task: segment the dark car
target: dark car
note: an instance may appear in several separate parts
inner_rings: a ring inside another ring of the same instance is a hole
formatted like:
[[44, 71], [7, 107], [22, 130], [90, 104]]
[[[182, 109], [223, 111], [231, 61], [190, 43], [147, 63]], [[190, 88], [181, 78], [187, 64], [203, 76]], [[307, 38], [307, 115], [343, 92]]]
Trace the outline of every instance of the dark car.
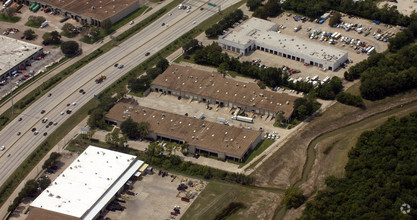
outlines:
[[145, 55], [145, 56], [149, 56], [150, 54], [150, 52], [146, 52]]
[[54, 123], [51, 121], [47, 124], [50, 126]]
[[22, 118], [19, 118], [18, 121], [22, 121]]
[[32, 128], [32, 130], [30, 131], [35, 132], [36, 130], [36, 128]]
[[47, 132], [46, 132], [42, 135], [46, 136], [47, 134]]
[[39, 113], [44, 114], [45, 112], [45, 110], [43, 110]]
[[164, 26], [165, 24], [166, 23], [162, 23], [161, 26]]
[[71, 114], [72, 110], [70, 109], [66, 111], [67, 114]]
[[17, 135], [19, 136], [21, 133], [22, 132], [18, 132]]
[[49, 92], [48, 97], [51, 97], [53, 95], [50, 93]]
[[78, 91], [81, 93], [84, 93], [84, 90], [82, 89]]
[[117, 67], [118, 66], [117, 62], [115, 65], [114, 63], [114, 67]]

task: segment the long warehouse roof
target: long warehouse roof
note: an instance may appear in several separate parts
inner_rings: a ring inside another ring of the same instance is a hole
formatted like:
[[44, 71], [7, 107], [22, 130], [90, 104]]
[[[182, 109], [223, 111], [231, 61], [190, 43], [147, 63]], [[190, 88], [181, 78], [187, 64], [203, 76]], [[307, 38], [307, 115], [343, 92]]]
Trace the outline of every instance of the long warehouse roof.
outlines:
[[191, 145], [206, 149], [221, 152], [240, 158], [247, 152], [253, 142], [255, 142], [261, 132], [224, 125], [195, 118], [161, 111], [128, 103], [119, 102], [107, 113], [105, 117], [112, 120], [116, 120], [120, 122], [124, 121], [130, 117], [133, 121], [140, 122], [148, 122], [150, 125], [150, 131], [164, 136], [186, 141]]
[[152, 83], [153, 85], [162, 86], [172, 90], [181, 91], [230, 102], [247, 106], [252, 106], [261, 109], [265, 109], [272, 112], [278, 112], [283, 111], [285, 117], [292, 116], [294, 101], [298, 98], [284, 93], [279, 93], [260, 89], [258, 85], [254, 83], [244, 83], [234, 80], [226, 78], [223, 78], [222, 74], [195, 69], [178, 65], [170, 65], [165, 72], [158, 76]]

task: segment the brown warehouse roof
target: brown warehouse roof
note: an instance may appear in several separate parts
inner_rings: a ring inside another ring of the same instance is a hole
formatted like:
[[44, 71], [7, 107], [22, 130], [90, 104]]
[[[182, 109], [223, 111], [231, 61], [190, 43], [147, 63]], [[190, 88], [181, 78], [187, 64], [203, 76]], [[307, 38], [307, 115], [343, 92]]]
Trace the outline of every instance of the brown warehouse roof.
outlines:
[[56, 7], [61, 8], [74, 13], [94, 18], [100, 20], [104, 20], [113, 16], [117, 14], [124, 9], [133, 3], [139, 0], [41, 0], [46, 4]]
[[165, 87], [171, 90], [181, 91], [202, 96], [209, 97], [219, 100], [225, 101], [248, 106], [253, 106], [260, 109], [264, 109], [276, 113], [284, 110], [284, 116], [287, 117], [292, 116], [294, 101], [298, 98], [284, 93], [279, 93], [260, 89], [258, 85], [254, 83], [245, 83], [223, 77], [222, 74], [205, 71], [177, 65], [170, 65], [167, 70], [156, 78], [152, 83], [153, 85]]
[[150, 122], [150, 131], [165, 136], [181, 140], [187, 141], [190, 145], [199, 147], [202, 149], [206, 149], [219, 152], [223, 152], [227, 155], [241, 158], [261, 134], [259, 131], [255, 131], [243, 129], [215, 123], [199, 119], [170, 113], [127, 103], [119, 102], [106, 114], [106, 118], [120, 122], [125, 120], [130, 116], [134, 122]]

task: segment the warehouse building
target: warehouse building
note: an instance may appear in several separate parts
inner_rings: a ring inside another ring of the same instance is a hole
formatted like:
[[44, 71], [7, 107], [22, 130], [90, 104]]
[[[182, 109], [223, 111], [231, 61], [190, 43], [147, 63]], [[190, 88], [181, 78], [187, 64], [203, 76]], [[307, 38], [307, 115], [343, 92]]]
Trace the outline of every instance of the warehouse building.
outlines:
[[294, 102], [297, 97], [289, 95], [286, 93], [279, 93], [260, 89], [258, 85], [254, 83], [244, 83], [223, 77], [222, 74], [195, 69], [178, 65], [170, 65], [165, 72], [158, 76], [151, 84], [151, 91], [158, 92], [163, 92], [167, 94], [188, 98], [211, 104], [217, 104], [222, 107], [240, 108], [245, 111], [268, 116], [274, 116], [278, 113], [282, 113], [287, 120], [292, 116]]
[[29, 4], [35, 2], [40, 4], [41, 8], [48, 8], [54, 11], [58, 12], [63, 15], [71, 18], [79, 22], [84, 22], [93, 25], [97, 26], [101, 26], [101, 24], [104, 20], [109, 19], [113, 24], [125, 17], [139, 8], [139, 0], [35, 0], [37, 1], [29, 0], [25, 0], [23, 1], [19, 1]]
[[43, 51], [42, 47], [29, 43], [11, 38], [4, 36], [0, 36], [0, 45], [2, 45], [0, 48], [0, 81], [4, 80], [7, 77], [15, 74], [21, 67], [25, 67], [27, 63], [41, 55]]
[[135, 156], [93, 146], [89, 146], [78, 158], [43, 191], [30, 205], [30, 212], [27, 218], [29, 220], [70, 220], [81, 219], [85, 220], [96, 219], [101, 215], [105, 207], [112, 201], [116, 194], [120, 192], [127, 181], [136, 174], [144, 162], [139, 160]]
[[140, 106], [133, 102], [131, 103], [125, 100], [116, 104], [105, 116], [106, 123], [120, 126], [122, 122], [129, 118], [136, 122], [147, 122], [150, 124], [149, 137], [157, 140], [159, 139], [174, 142], [181, 144], [187, 142], [189, 145], [188, 152], [193, 153], [206, 153], [209, 155], [215, 156], [221, 159], [229, 159], [241, 162], [247, 155], [249, 150], [254, 149], [257, 144], [261, 141], [261, 132], [244, 129], [207, 121], [196, 118], [179, 115]]
[[254, 50], [260, 50], [269, 53], [315, 66], [325, 69], [335, 71], [342, 64], [348, 60], [348, 52], [313, 42], [304, 40], [299, 38], [283, 34], [278, 32], [278, 25], [269, 21], [257, 18], [250, 18], [234, 30], [220, 37], [218, 42], [221, 47], [226, 50], [245, 55]]

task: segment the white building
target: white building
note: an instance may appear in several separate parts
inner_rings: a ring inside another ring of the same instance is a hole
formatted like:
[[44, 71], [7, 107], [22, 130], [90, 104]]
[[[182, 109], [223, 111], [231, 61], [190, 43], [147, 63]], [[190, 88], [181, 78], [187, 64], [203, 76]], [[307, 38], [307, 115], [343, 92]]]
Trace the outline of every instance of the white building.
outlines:
[[27, 62], [32, 59], [37, 58], [41, 53], [42, 55], [43, 48], [40, 46], [19, 40], [18, 40], [4, 36], [1, 36], [0, 39], [0, 81], [10, 75], [21, 67], [25, 67]]
[[51, 185], [42, 192], [31, 205], [31, 210], [27, 219], [40, 219], [44, 220], [49, 219], [94, 219], [98, 217], [106, 206], [123, 187], [126, 182], [134, 175], [143, 164], [143, 161], [137, 160], [136, 156], [105, 149], [93, 146], [89, 146], [70, 166], [51, 183]]
[[256, 49], [287, 58], [330, 70], [336, 70], [340, 65], [348, 60], [348, 54], [346, 51], [305, 40], [295, 37], [283, 34], [278, 32], [278, 25], [269, 21], [257, 18], [250, 18], [239, 26], [237, 29], [226, 34], [219, 38], [219, 44], [223, 49], [245, 55], [251, 51]]

